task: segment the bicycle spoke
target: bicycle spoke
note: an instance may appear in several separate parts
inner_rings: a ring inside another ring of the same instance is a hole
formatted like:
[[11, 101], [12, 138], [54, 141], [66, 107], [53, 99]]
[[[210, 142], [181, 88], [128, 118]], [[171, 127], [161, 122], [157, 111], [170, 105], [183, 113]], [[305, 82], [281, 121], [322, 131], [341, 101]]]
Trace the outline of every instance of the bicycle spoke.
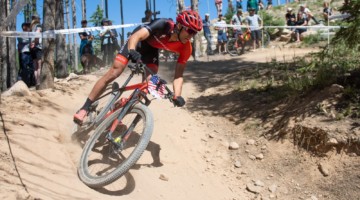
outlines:
[[[105, 138], [109, 131], [112, 123], [103, 131], [91, 150], [88, 155], [88, 163], [87, 161], [88, 172], [93, 176], [103, 176], [108, 174], [112, 172], [131, 155], [138, 143], [144, 128], [143, 121], [140, 117], [137, 124], [133, 128], [131, 132], [127, 134], [126, 139], [122, 137], [121, 145], [122, 143], [122, 148], [120, 149]], [[113, 139], [120, 137], [126, 132], [131, 125], [137, 115], [134, 113], [130, 113], [125, 116], [117, 126], [112, 134]]]

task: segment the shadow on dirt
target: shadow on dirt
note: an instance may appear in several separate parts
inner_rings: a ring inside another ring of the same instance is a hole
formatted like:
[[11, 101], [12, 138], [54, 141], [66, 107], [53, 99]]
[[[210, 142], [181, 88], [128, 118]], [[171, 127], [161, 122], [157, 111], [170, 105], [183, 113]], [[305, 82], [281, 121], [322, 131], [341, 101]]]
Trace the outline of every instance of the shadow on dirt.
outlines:
[[[199, 112], [205, 115], [217, 116], [225, 118], [237, 125], [245, 122], [250, 119], [254, 120], [260, 126], [265, 128], [258, 133], [272, 140], [281, 140], [288, 136], [289, 132], [286, 128], [295, 121], [304, 119], [319, 111], [315, 108], [319, 103], [327, 99], [331, 98], [328, 91], [311, 91], [304, 95], [301, 94], [291, 95], [288, 87], [281, 82], [289, 76], [283, 71], [274, 68], [271, 64], [244, 61], [239, 58], [230, 60], [203, 62], [189, 62], [189, 63], [184, 75], [184, 82], [192, 82], [197, 88], [199, 92], [191, 97], [187, 97], [187, 104], [186, 108], [191, 112]], [[172, 80], [172, 74], [174, 70], [175, 63], [165, 63], [161, 73], [165, 74], [168, 80]], [[295, 69], [287, 69], [290, 71]]]

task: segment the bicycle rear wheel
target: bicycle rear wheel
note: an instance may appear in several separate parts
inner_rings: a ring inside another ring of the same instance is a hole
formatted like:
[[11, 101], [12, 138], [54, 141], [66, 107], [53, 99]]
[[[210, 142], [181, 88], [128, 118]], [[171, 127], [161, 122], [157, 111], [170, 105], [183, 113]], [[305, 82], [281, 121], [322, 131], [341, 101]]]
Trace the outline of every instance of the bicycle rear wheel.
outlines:
[[226, 47], [227, 51], [231, 56], [235, 56], [239, 55], [238, 51], [235, 44], [236, 40], [235, 38], [232, 38], [228, 39], [228, 40], [226, 44]]
[[118, 110], [105, 119], [96, 129], [94, 133], [85, 144], [80, 160], [78, 171], [79, 179], [90, 187], [95, 188], [103, 187], [115, 181], [127, 172], [139, 159], [149, 143], [153, 129], [153, 117], [151, 111], [144, 104], [137, 104], [129, 109], [129, 110], [116, 128], [112, 135], [115, 139], [130, 128], [128, 127], [133, 127], [125, 144], [119, 151], [113, 143], [106, 139], [109, 130], [123, 109]]

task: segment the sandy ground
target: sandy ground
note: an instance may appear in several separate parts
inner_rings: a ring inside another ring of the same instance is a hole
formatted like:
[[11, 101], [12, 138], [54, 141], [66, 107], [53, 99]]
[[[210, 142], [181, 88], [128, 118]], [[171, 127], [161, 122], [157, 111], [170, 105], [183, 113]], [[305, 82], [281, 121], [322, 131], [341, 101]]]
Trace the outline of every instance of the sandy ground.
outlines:
[[[287, 199], [288, 190], [283, 183], [289, 183], [296, 184], [291, 175], [276, 173], [276, 160], [288, 156], [293, 150], [283, 153], [292, 145], [284, 140], [282, 149], [276, 149], [282, 144], [274, 144], [257, 140], [260, 149], [265, 143], [268, 149], [273, 148], [266, 162], [251, 163], [247, 161], [242, 162], [243, 167], [239, 169], [235, 168], [233, 164], [236, 160], [233, 152], [229, 152], [228, 146], [231, 141], [226, 135], [238, 127], [228, 120], [218, 116], [209, 116], [198, 110], [194, 111], [194, 100], [202, 95], [204, 91], [192, 77], [201, 70], [205, 77], [208, 71], [206, 67], [196, 68], [197, 64], [219, 68], [227, 68], [226, 63], [231, 60], [240, 64], [247, 63], [268, 62], [275, 58], [279, 60], [290, 59], [295, 55], [302, 55], [311, 50], [305, 49], [296, 49], [286, 50], [274, 48], [244, 55], [236, 58], [225, 55], [217, 55], [209, 57], [203, 57], [197, 62], [190, 62], [185, 75], [185, 83], [183, 87], [183, 95], [189, 103], [183, 108], [175, 108], [165, 100], [153, 101], [150, 107], [154, 115], [155, 127], [148, 151], [145, 152], [139, 161], [127, 174], [108, 186], [97, 190], [89, 188], [80, 181], [77, 175], [77, 168], [84, 140], [73, 135], [73, 128], [72, 115], [83, 103], [101, 71], [65, 82], [56, 83], [56, 88], [39, 91], [32, 91], [32, 96], [20, 97], [16, 96], [2, 97], [0, 110], [3, 122], [0, 137], [0, 199], [117, 199], [182, 200], [187, 199], [228, 200], [253, 199], [261, 197], [245, 190], [246, 184], [261, 177], [268, 186], [277, 183], [280, 193], [272, 196], [267, 191], [265, 196], [280, 199]], [[172, 81], [173, 68], [171, 63], [161, 66], [159, 74], [167, 80]], [[158, 151], [162, 165], [158, 167], [151, 166], [152, 160], [151, 151]], [[242, 158], [246, 157], [244, 151], [252, 151], [250, 146], [235, 153]], [[240, 133], [242, 138], [239, 143], [246, 142], [249, 138], [246, 134]], [[316, 170], [316, 165], [310, 167], [310, 174]], [[127, 75], [126, 71], [118, 80], [122, 80]], [[167, 181], [161, 180], [160, 176], [168, 177]], [[312, 196], [309, 192], [303, 199]], [[266, 166], [271, 166], [273, 171], [268, 170]], [[319, 177], [315, 174], [314, 179]]]

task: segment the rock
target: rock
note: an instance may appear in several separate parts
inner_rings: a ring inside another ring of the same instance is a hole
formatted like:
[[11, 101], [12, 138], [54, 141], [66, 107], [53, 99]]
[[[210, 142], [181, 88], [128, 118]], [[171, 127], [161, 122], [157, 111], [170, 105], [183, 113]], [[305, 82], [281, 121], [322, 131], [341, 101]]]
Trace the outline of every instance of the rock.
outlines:
[[331, 138], [327, 141], [326, 145], [337, 145], [338, 143], [337, 139], [333, 138]]
[[266, 147], [265, 145], [261, 147], [261, 150], [266, 150], [267, 149], [267, 145]]
[[357, 154], [355, 153], [349, 153], [349, 156], [352, 157], [357, 157]]
[[240, 168], [241, 166], [241, 162], [237, 160], [234, 164], [234, 165], [236, 168]]
[[78, 75], [74, 73], [70, 73], [68, 77], [66, 79], [67, 81], [71, 81], [70, 80], [79, 78], [79, 76]]
[[271, 193], [275, 193], [277, 189], [277, 185], [275, 184], [271, 184], [273, 185], [269, 186], [269, 188], [268, 188]]
[[169, 178], [163, 174], [161, 174], [159, 178], [160, 180], [167, 181], [169, 180]]
[[290, 41], [291, 37], [291, 35], [289, 34], [287, 35], [281, 35], [279, 39], [279, 41], [286, 42]]
[[255, 187], [256, 186], [264, 187], [265, 184], [261, 181], [260, 180], [256, 180], [254, 183]]
[[230, 151], [231, 150], [235, 150], [239, 149], [239, 145], [235, 142], [231, 142], [229, 146]]
[[265, 156], [261, 153], [257, 155], [256, 154], [256, 159], [262, 160], [264, 157]]
[[317, 197], [312, 195], [311, 197], [306, 199], [307, 200], [318, 200], [318, 198]]
[[253, 155], [249, 154], [248, 157], [252, 160], [256, 160], [256, 157]]
[[340, 85], [336, 84], [335, 84], [331, 85], [331, 87], [329, 88], [329, 92], [333, 94], [335, 94], [340, 93], [344, 91], [344, 87]]
[[257, 194], [261, 192], [262, 188], [263, 187], [257, 186], [253, 185], [255, 184], [250, 183], [246, 185], [246, 189], [250, 192]]
[[18, 81], [9, 89], [3, 93], [1, 94], [4, 96], [31, 96], [31, 93], [29, 89], [26, 84], [22, 81], [20, 81], [22, 80]]
[[255, 144], [255, 140], [251, 139], [249, 139], [248, 141], [247, 139], [247, 144], [250, 145], [254, 145]]
[[322, 174], [326, 177], [327, 176], [329, 176], [329, 170], [327, 166], [323, 163], [319, 163], [318, 168]]

